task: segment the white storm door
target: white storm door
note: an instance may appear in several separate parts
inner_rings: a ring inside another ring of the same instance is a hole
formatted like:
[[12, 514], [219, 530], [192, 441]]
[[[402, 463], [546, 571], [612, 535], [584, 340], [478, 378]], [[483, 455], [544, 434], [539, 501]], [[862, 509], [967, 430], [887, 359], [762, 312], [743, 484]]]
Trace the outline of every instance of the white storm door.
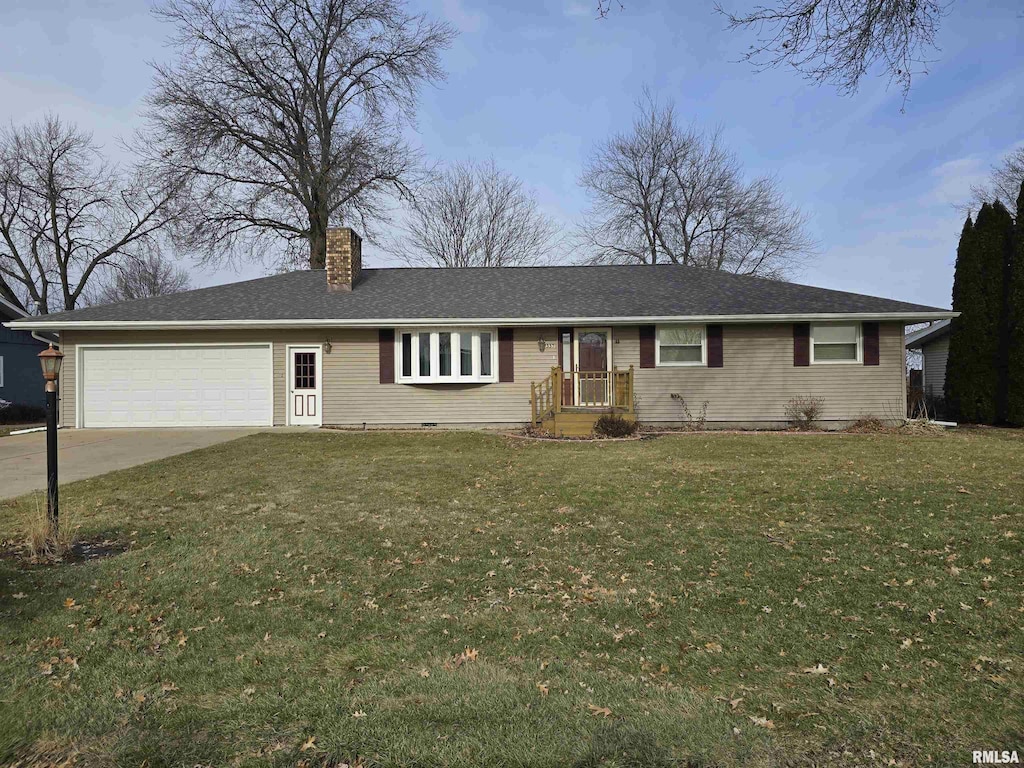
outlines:
[[322, 424], [322, 389], [321, 346], [288, 346], [288, 401], [289, 425], [313, 425], [318, 426]]

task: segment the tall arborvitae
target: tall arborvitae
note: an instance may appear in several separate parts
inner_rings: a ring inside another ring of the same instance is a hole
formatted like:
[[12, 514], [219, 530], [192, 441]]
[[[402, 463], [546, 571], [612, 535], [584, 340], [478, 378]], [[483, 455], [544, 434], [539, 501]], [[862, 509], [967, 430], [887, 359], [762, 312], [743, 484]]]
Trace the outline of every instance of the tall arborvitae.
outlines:
[[1009, 336], [1008, 363], [1007, 367], [1008, 385], [1007, 421], [1014, 426], [1024, 426], [1024, 182], [1022, 182], [1017, 201], [1017, 214], [1014, 230], [1013, 245], [1008, 272], [1007, 309]]
[[947, 411], [956, 419], [962, 421], [973, 421], [977, 410], [976, 404], [978, 358], [973, 341], [977, 324], [975, 314], [966, 310], [980, 303], [982, 290], [982, 274], [975, 244], [973, 221], [968, 217], [963, 228], [957, 251], [952, 298], [952, 310], [962, 313], [951, 321], [949, 349], [944, 390]]
[[993, 363], [996, 379], [995, 413], [991, 423], [1006, 423], [1008, 413], [1009, 359], [1011, 328], [1010, 293], [1011, 279], [1010, 275], [1014, 245], [1014, 219], [1000, 200], [992, 202], [990, 216], [980, 229], [976, 226], [987, 283], [991, 290], [989, 295], [993, 304], [992, 315], [993, 328], [996, 335], [996, 347]]

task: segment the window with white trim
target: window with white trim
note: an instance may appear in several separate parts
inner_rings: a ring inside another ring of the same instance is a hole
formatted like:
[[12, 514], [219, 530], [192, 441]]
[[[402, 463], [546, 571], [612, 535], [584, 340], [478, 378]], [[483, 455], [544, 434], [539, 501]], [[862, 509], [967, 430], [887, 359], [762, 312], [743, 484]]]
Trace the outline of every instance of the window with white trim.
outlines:
[[396, 336], [396, 354], [399, 383], [415, 384], [436, 383], [487, 383], [497, 381], [497, 335], [495, 329], [417, 329], [408, 331], [402, 330]]
[[655, 351], [656, 355], [656, 367], [684, 366], [706, 366], [706, 330], [704, 325], [666, 325], [657, 327]]
[[811, 324], [811, 363], [857, 363], [861, 361], [861, 327], [859, 323], [851, 323], [839, 324]]

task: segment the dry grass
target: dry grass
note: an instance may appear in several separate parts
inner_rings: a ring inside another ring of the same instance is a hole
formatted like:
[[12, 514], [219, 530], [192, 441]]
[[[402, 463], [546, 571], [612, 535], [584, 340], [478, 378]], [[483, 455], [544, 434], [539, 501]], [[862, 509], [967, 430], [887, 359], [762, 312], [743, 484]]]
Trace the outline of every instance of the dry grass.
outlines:
[[921, 419], [915, 420], [909, 420], [899, 424], [890, 423], [872, 415], [858, 419], [842, 431], [852, 434], [874, 434], [920, 436], [936, 436], [949, 432], [946, 428], [926, 420]]
[[[81, 511], [83, 541], [117, 540], [130, 548], [117, 556], [38, 567], [0, 557], [0, 765], [77, 754], [74, 766], [337, 766], [634, 766], [970, 765], [970, 749], [1019, 747], [1024, 737], [1024, 613], [1024, 431], [953, 431], [938, 439], [901, 434], [689, 435], [634, 442], [532, 442], [473, 433], [267, 433], [66, 486], [64, 503]], [[37, 508], [29, 498], [0, 504], [0, 538], [21, 535]]]
[[45, 493], [31, 497], [32, 511], [25, 522], [24, 543], [26, 554], [30, 560], [38, 562], [43, 561], [56, 561], [61, 560], [72, 551], [77, 542], [81, 525], [77, 520], [78, 516], [73, 506], [64, 506], [59, 509], [59, 525], [54, 536], [47, 513]]

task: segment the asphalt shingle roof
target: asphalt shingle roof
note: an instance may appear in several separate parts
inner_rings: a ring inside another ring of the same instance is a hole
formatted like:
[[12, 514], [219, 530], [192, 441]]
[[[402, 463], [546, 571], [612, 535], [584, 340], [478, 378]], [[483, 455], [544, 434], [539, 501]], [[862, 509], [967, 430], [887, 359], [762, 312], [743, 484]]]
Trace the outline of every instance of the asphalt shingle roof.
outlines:
[[881, 298], [676, 265], [645, 266], [539, 267], [443, 269], [409, 268], [365, 269], [352, 292], [329, 292], [324, 270], [300, 271], [171, 295], [47, 315], [45, 322], [136, 322], [264, 320], [484, 319], [654, 317], [850, 313], [933, 313], [947, 310]]

